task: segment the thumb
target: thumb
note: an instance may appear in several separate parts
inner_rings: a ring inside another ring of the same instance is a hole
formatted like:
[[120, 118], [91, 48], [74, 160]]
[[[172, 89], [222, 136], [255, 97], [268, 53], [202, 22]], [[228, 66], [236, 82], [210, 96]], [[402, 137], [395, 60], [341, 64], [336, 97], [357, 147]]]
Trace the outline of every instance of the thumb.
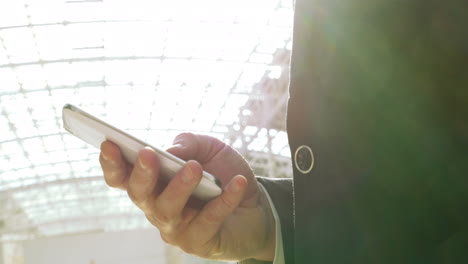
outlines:
[[174, 144], [166, 150], [166, 151], [175, 156], [186, 161], [190, 159], [189, 157], [188, 150], [187, 148], [180, 144]]
[[172, 154], [184, 160], [196, 160], [202, 164], [208, 162], [214, 158], [226, 147], [226, 144], [218, 139], [210, 136], [204, 135], [200, 135], [189, 133], [183, 133], [175, 137], [174, 143], [175, 145], [167, 150]]
[[168, 152], [175, 156], [184, 160], [187, 160], [194, 159], [194, 146], [196, 146], [196, 138], [194, 134], [190, 133], [183, 133], [181, 134], [177, 135], [173, 142], [173, 146], [169, 147], [166, 152]]

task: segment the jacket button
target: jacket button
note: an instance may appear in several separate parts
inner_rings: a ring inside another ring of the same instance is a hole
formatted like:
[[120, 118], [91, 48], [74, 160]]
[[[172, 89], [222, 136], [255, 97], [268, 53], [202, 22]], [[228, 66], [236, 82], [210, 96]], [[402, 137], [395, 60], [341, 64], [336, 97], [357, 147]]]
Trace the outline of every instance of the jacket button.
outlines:
[[310, 147], [305, 145], [303, 145], [297, 148], [295, 153], [294, 158], [296, 169], [300, 171], [301, 173], [305, 174], [309, 173], [312, 169], [314, 164], [314, 156], [312, 151]]

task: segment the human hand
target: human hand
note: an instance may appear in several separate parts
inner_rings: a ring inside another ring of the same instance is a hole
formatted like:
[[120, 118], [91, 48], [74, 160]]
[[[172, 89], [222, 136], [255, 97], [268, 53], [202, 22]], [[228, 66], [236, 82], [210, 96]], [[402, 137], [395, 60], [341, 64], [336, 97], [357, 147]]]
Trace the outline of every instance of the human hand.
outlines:
[[[173, 179], [166, 183], [160, 177], [157, 157], [152, 149], [146, 148], [141, 151], [135, 165], [131, 165], [123, 159], [117, 146], [108, 140], [101, 145], [100, 161], [106, 182], [112, 187], [119, 188], [127, 191], [130, 198], [143, 211], [150, 222], [159, 229], [162, 238], [165, 242], [179, 247], [187, 253], [208, 259], [223, 260], [240, 260], [251, 258], [262, 260], [273, 260], [275, 248], [275, 235], [274, 220], [265, 194], [258, 186], [251, 168], [240, 154], [232, 148], [219, 140], [208, 136], [185, 133], [176, 137], [174, 145], [167, 151], [182, 159], [189, 160]], [[215, 175], [222, 184], [223, 194], [205, 203], [190, 196], [201, 179], [203, 170]]]

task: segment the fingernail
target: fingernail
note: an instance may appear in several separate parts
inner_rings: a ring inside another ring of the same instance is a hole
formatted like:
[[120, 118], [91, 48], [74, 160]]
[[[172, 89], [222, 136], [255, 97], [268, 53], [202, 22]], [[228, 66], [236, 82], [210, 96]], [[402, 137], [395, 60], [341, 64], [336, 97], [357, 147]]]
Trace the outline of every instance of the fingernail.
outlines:
[[182, 145], [185, 141], [186, 143], [186, 137], [176, 137], [176, 138], [173, 142], [174, 145]]
[[144, 164], [141, 158], [139, 160], [139, 164], [142, 169], [144, 170], [148, 170], [150, 168]]
[[[144, 170], [151, 171], [151, 167], [147, 164], [146, 163], [150, 162], [149, 160], [151, 159], [150, 155], [151, 155], [150, 153], [146, 153], [144, 152], [153, 151], [151, 148], [147, 147], [144, 148], [144, 149], [140, 151], [139, 156], [139, 163], [140, 167]], [[143, 161], [145, 158], [146, 162]]]
[[140, 156], [138, 160], [139, 161], [139, 165], [143, 170], [148, 171], [151, 169], [148, 165], [143, 162], [143, 158]]
[[110, 161], [110, 158], [107, 156], [102, 152], [101, 151], [102, 156], [105, 161]]
[[184, 183], [190, 183], [193, 179], [194, 178], [193, 173], [189, 165], [186, 165], [185, 167], [182, 175], [181, 178]]
[[103, 153], [102, 152], [102, 156], [105, 161], [111, 164], [114, 164], [115, 162], [116, 161], [112, 159], [108, 156], [107, 156]]
[[169, 150], [176, 148], [182, 149], [185, 147], [181, 144], [175, 144], [171, 146], [166, 149]]
[[238, 193], [242, 188], [240, 181], [241, 180], [236, 180], [234, 181], [233, 181], [229, 184], [228, 189], [229, 192]]

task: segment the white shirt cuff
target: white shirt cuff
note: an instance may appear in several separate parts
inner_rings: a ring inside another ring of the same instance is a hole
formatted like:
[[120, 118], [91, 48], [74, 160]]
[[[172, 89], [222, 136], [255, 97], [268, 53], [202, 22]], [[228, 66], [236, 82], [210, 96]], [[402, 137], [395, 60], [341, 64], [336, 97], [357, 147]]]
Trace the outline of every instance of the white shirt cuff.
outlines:
[[266, 188], [265, 189], [263, 185], [259, 184], [264, 191], [266, 195], [272, 211], [275, 221], [276, 238], [275, 255], [273, 262], [273, 264], [283, 264], [285, 263], [284, 258], [283, 245], [281, 229], [281, 225], [280, 221], [279, 216]]

